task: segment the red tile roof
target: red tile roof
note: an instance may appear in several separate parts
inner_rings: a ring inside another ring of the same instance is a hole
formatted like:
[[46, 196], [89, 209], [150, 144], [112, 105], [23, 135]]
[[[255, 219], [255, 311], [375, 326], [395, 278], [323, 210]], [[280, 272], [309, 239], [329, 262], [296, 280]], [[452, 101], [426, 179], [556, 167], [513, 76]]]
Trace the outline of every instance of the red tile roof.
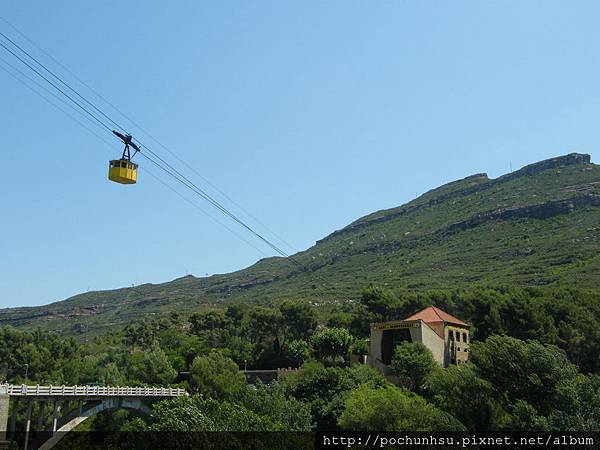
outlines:
[[438, 308], [431, 306], [420, 311], [408, 317], [403, 320], [421, 320], [426, 323], [445, 322], [452, 324], [459, 325], [468, 326], [466, 323], [455, 317], [443, 311]]

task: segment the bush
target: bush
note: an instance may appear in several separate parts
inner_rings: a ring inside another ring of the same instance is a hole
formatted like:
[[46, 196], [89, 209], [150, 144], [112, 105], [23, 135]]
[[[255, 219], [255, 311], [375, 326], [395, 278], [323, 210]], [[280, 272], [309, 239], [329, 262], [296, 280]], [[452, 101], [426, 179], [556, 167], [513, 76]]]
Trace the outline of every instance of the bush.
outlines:
[[287, 347], [287, 352], [291, 360], [294, 362], [295, 366], [299, 366], [303, 364], [308, 358], [310, 353], [308, 343], [303, 340], [294, 340], [289, 343]]
[[360, 384], [364, 384], [373, 387], [381, 387], [387, 383], [381, 373], [370, 367], [362, 365], [355, 365], [351, 367], [327, 367], [316, 361], [308, 361], [299, 370], [288, 375], [282, 382], [287, 391], [297, 399], [310, 406], [312, 416], [318, 430], [337, 430], [337, 422], [339, 417], [344, 409], [344, 403], [351, 390]]
[[404, 431], [464, 431], [464, 426], [453, 417], [428, 403], [424, 399], [409, 391], [388, 385], [382, 388], [373, 388], [366, 385], [361, 385], [352, 391], [345, 403], [345, 409], [339, 419], [338, 423], [342, 429], [356, 431], [385, 431], [389, 432]]
[[348, 330], [341, 328], [324, 328], [314, 334], [313, 334], [310, 341], [317, 357], [324, 361], [335, 362], [341, 358], [345, 357], [348, 353], [353, 340], [351, 335]]
[[502, 413], [501, 407], [497, 406], [497, 402], [494, 398], [493, 386], [487, 381], [479, 377], [475, 367], [471, 364], [458, 365], [452, 365], [442, 370], [436, 370], [431, 373], [427, 380], [428, 387], [427, 391], [428, 397], [434, 405], [446, 412], [451, 414], [459, 420], [472, 432], [481, 432], [495, 429]]
[[356, 340], [355, 340], [351, 347], [350, 352], [353, 354], [362, 356], [363, 355], [368, 355], [369, 353], [369, 344], [367, 339], [358, 339]]
[[190, 372], [191, 372], [192, 385], [197, 392], [221, 400], [227, 398], [245, 386], [245, 378], [234, 361], [226, 357], [217, 351], [213, 351], [207, 356], [200, 356], [195, 358], [192, 364]]
[[564, 352], [554, 346], [541, 344], [535, 340], [525, 341], [506, 336], [491, 335], [483, 342], [474, 342], [471, 346], [471, 360], [478, 368], [479, 373], [482, 377], [491, 382], [495, 389], [500, 392], [509, 403], [513, 404], [518, 400], [522, 400], [534, 407], [539, 414], [546, 415], [557, 407], [556, 401], [559, 397], [559, 392], [566, 392], [560, 388], [566, 385], [573, 385], [576, 379], [577, 368], [568, 361]]
[[400, 378], [402, 383], [406, 384], [410, 388], [420, 392], [423, 389], [427, 376], [439, 367], [429, 349], [423, 343], [413, 343], [405, 342], [396, 347], [390, 366], [394, 374]]
[[298, 400], [287, 394], [284, 387], [276, 382], [267, 386], [259, 382], [252, 388], [248, 387], [239, 391], [235, 396], [233, 400], [235, 403], [240, 404], [259, 415], [267, 417], [280, 429], [284, 431], [310, 431], [312, 428], [312, 418], [309, 405]]

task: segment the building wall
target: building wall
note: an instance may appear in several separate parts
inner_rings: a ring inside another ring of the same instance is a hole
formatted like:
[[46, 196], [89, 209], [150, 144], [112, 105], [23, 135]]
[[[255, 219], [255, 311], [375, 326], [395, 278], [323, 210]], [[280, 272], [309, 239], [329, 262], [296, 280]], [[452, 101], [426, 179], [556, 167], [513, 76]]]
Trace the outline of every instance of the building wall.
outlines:
[[391, 370], [383, 361], [383, 347], [382, 343], [384, 338], [384, 333], [390, 332], [394, 329], [408, 329], [410, 333], [410, 338], [411, 342], [421, 342], [421, 331], [422, 323], [419, 319], [414, 321], [397, 321], [387, 322], [383, 324], [372, 324], [371, 327], [370, 350], [367, 361], [369, 365], [379, 370], [385, 375], [391, 375]]
[[445, 349], [444, 340], [431, 328], [425, 324], [421, 328], [421, 342], [431, 351], [436, 362], [444, 367], [445, 357]]
[[[446, 345], [445, 360], [445, 366], [452, 364], [461, 364], [468, 361], [470, 349], [470, 336], [468, 328], [455, 326], [445, 326], [445, 341]], [[457, 333], [460, 335], [460, 339], [456, 339]], [[454, 339], [451, 338], [451, 331], [454, 335]], [[464, 338], [466, 335], [466, 342]]]
[[[468, 328], [447, 324], [442, 322], [433, 324], [434, 328], [418, 319], [411, 321], [397, 321], [371, 325], [370, 353], [368, 359], [368, 364], [378, 369], [385, 375], [391, 375], [391, 369], [383, 362], [382, 343], [386, 329], [397, 329], [409, 326], [411, 342], [421, 342], [431, 351], [436, 362], [445, 368], [451, 364], [461, 364], [467, 361], [469, 357], [470, 336]], [[444, 334], [443, 340], [437, 332]], [[456, 339], [458, 332], [460, 339]]]
[[377, 328], [381, 327], [409, 326], [411, 341], [423, 343], [432, 353], [435, 359], [440, 365], [444, 365], [444, 340], [431, 328], [420, 320], [413, 321], [402, 321], [390, 322], [383, 324], [373, 324], [371, 327], [370, 352], [368, 360], [369, 365], [378, 369], [383, 373], [387, 375], [391, 373], [389, 367], [383, 362], [382, 353], [382, 341], [386, 330]]
[[375, 329], [372, 324], [370, 334], [370, 340], [369, 357], [370, 363], [380, 360], [382, 356], [381, 351], [381, 342], [383, 334], [382, 330]]

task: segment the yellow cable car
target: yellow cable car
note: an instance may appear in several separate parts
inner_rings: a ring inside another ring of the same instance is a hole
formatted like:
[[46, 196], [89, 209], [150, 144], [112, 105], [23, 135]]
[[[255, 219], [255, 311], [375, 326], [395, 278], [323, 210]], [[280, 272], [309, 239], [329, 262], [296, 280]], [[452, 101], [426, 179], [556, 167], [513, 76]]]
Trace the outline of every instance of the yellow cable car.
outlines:
[[109, 163], [108, 179], [115, 182], [123, 184], [135, 184], [137, 181], [137, 171], [138, 165], [131, 161], [130, 146], [136, 150], [134, 155], [141, 150], [136, 144], [132, 142], [132, 136], [128, 134], [124, 135], [118, 132], [113, 130], [113, 133], [122, 140], [125, 146], [121, 159], [117, 160], [111, 160]]
[[135, 184], [137, 180], [137, 171], [138, 165], [126, 159], [121, 159], [119, 160], [111, 160], [109, 163], [109, 169], [108, 176], [109, 180], [119, 183], [124, 184]]

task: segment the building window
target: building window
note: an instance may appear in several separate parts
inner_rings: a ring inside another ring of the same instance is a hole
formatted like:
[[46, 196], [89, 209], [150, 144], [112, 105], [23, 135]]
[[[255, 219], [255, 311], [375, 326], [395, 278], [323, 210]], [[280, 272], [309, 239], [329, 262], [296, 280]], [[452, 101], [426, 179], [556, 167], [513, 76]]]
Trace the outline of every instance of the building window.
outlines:
[[409, 329], [399, 329], [395, 330], [387, 330], [383, 331], [381, 343], [381, 359], [384, 364], [389, 365], [391, 362], [396, 346], [400, 345], [403, 341], [412, 342], [412, 340]]
[[465, 332], [463, 332], [463, 340], [464, 342], [468, 342], [467, 333]]

